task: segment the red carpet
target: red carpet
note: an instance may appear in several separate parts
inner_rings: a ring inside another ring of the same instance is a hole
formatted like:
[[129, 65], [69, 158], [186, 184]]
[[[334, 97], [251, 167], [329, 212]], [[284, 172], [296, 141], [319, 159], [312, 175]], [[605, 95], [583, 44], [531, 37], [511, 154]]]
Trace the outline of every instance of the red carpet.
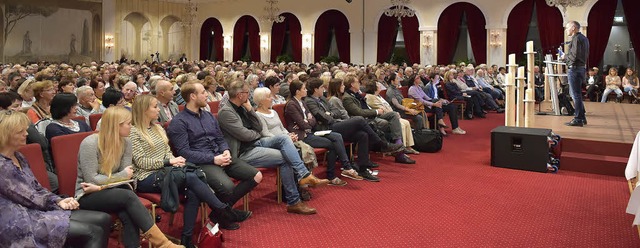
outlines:
[[[565, 171], [561, 169], [558, 174], [530, 172], [491, 167], [489, 163], [490, 151], [490, 130], [503, 123], [504, 115], [491, 113], [486, 120], [461, 121], [461, 127], [467, 131], [467, 136], [451, 135], [447, 137], [442, 151], [435, 154], [422, 154], [412, 157], [419, 162], [415, 165], [401, 165], [392, 163], [392, 158], [373, 157], [380, 165], [381, 183], [348, 180], [348, 185], [344, 187], [328, 186], [312, 190], [313, 198], [308, 204], [318, 209], [318, 215], [304, 216], [286, 213], [284, 204], [278, 205], [275, 200], [274, 178], [269, 174], [251, 195], [251, 210], [255, 212], [250, 219], [242, 223], [238, 231], [225, 231], [225, 247], [469, 247], [640, 247], [637, 230], [631, 227], [632, 216], [624, 213], [629, 194], [624, 178]], [[178, 227], [182, 220], [179, 216], [169, 234], [179, 236]], [[164, 224], [160, 228], [168, 230]]]

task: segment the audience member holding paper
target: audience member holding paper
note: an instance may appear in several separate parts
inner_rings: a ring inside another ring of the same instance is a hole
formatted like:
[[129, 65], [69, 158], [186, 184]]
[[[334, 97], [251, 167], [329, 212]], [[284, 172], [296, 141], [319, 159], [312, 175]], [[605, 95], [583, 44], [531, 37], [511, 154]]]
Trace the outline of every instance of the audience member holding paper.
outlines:
[[156, 247], [184, 247], [172, 244], [155, 224], [149, 213], [132, 190], [127, 186], [108, 188], [104, 186], [111, 183], [130, 180], [133, 174], [132, 163], [132, 146], [128, 137], [130, 133], [132, 117], [130, 111], [120, 106], [115, 106], [107, 109], [102, 116], [102, 127], [98, 134], [93, 134], [84, 139], [80, 146], [78, 162], [78, 176], [76, 186], [76, 194], [81, 209], [91, 210], [117, 214], [123, 224], [122, 241], [125, 247], [140, 247], [140, 230], [147, 237], [152, 245]]
[[[285, 118], [287, 121], [287, 129], [291, 132], [297, 134], [298, 138], [315, 148], [325, 148], [329, 150], [327, 154], [327, 177], [330, 181], [330, 185], [345, 186], [346, 182], [335, 176], [335, 164], [337, 159], [341, 161], [344, 171], [343, 176], [357, 180], [362, 180], [362, 177], [359, 176], [350, 161], [346, 152], [342, 135], [336, 132], [330, 132], [320, 136], [314, 134], [313, 131], [316, 127], [317, 123], [314, 117], [308, 109], [308, 107], [302, 98], [307, 96], [307, 90], [304, 84], [298, 80], [294, 80], [289, 86], [290, 94], [290, 98], [286, 104], [285, 109]], [[374, 177], [371, 181], [380, 181]]]

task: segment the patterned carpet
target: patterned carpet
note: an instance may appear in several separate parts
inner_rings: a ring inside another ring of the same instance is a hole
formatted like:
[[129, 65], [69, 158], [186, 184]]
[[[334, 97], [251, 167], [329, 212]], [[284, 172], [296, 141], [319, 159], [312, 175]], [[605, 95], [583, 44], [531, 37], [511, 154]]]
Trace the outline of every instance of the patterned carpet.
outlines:
[[[328, 186], [312, 189], [313, 199], [307, 204], [318, 209], [318, 214], [310, 216], [287, 214], [284, 204], [278, 205], [275, 200], [275, 181], [273, 175], [265, 175], [265, 179], [251, 195], [251, 210], [255, 212], [250, 219], [242, 223], [238, 231], [225, 231], [225, 247], [484, 247], [640, 247], [637, 230], [631, 227], [633, 217], [624, 213], [629, 194], [625, 178], [561, 171], [557, 174], [529, 172], [499, 168], [489, 166], [490, 148], [490, 130], [503, 123], [503, 114], [490, 113], [487, 119], [461, 121], [461, 127], [467, 131], [467, 135], [446, 137], [443, 150], [435, 154], [423, 154], [411, 156], [419, 162], [414, 165], [395, 164], [390, 157], [371, 156], [380, 166], [380, 183], [344, 179], [350, 183], [344, 187]], [[167, 226], [168, 215], [164, 214], [160, 227], [172, 236], [179, 237], [181, 216], [177, 216], [172, 227]], [[316, 173], [321, 177], [323, 168], [317, 168]]]

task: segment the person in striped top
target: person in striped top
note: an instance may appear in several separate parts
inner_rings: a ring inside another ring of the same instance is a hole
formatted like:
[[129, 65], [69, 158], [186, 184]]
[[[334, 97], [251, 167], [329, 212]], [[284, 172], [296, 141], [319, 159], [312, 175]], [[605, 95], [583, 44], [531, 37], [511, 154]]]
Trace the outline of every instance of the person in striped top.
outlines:
[[[161, 184], [156, 181], [156, 174], [167, 166], [183, 167], [187, 163], [183, 157], [174, 157], [171, 151], [166, 134], [163, 128], [156, 123], [159, 114], [159, 110], [156, 98], [150, 95], [140, 95], [134, 99], [132, 107], [132, 127], [130, 138], [132, 144], [133, 170], [133, 178], [138, 180], [138, 192], [161, 193]], [[206, 182], [201, 181], [194, 172], [185, 172], [186, 179], [184, 187], [180, 186], [179, 188], [186, 188], [187, 202], [185, 206], [183, 231], [182, 232], [182, 244], [192, 248], [191, 239], [200, 201], [207, 203], [214, 213], [212, 221], [219, 222], [221, 227], [227, 229], [235, 229], [239, 228], [238, 222], [244, 221], [251, 215], [250, 211], [233, 210], [229, 205], [220, 201]]]

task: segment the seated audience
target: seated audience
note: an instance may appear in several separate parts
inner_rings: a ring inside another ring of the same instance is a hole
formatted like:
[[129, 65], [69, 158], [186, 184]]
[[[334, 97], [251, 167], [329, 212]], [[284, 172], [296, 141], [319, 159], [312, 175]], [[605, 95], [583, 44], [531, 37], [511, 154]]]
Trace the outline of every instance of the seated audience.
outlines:
[[[298, 80], [294, 80], [290, 85], [290, 98], [285, 107], [285, 118], [287, 121], [287, 131], [295, 133], [298, 138], [315, 148], [324, 148], [328, 150], [327, 155], [327, 177], [330, 181], [328, 184], [342, 186], [348, 184], [335, 175], [335, 168], [336, 160], [340, 161], [344, 170], [355, 172], [348, 157], [341, 134], [336, 132], [331, 132], [320, 136], [316, 136], [313, 131], [316, 130], [317, 123], [313, 115], [306, 104], [303, 99], [307, 94], [307, 90], [304, 84]], [[315, 78], [321, 87], [323, 81]], [[321, 92], [323, 88], [316, 88], [316, 90]]]
[[36, 101], [34, 95], [33, 88], [32, 88], [35, 82], [33, 79], [27, 79], [21, 83], [19, 89], [18, 87], [17, 93], [21, 96], [22, 100], [22, 108], [29, 108]]
[[627, 93], [635, 99], [636, 98], [637, 98], [638, 87], [640, 86], [638, 78], [633, 69], [633, 68], [630, 67], [626, 69], [626, 72], [622, 80], [622, 86], [624, 90], [625, 93]]
[[91, 210], [117, 214], [123, 225], [122, 234], [122, 242], [125, 247], [140, 247], [140, 231], [154, 247], [184, 247], [176, 245], [169, 241], [156, 225], [150, 214], [133, 191], [128, 185], [113, 187], [105, 186], [111, 183], [132, 179], [133, 174], [132, 161], [132, 146], [128, 138], [131, 127], [131, 111], [119, 106], [108, 108], [104, 113], [102, 119], [105, 124], [97, 134], [93, 134], [84, 139], [81, 144], [78, 159], [78, 174], [75, 197], [78, 201], [81, 209]]
[[[384, 111], [389, 113], [393, 113], [399, 116], [399, 113], [395, 112], [391, 107], [389, 103], [380, 95], [380, 91], [377, 87], [376, 83], [371, 81], [366, 83], [365, 88], [365, 99], [368, 106], [372, 109], [384, 109]], [[413, 135], [411, 130], [411, 126], [408, 120], [402, 118], [398, 118], [402, 129], [402, 137], [405, 146], [404, 153], [409, 154], [420, 154], [410, 146], [414, 145]], [[418, 78], [415, 73], [410, 76], [411, 79]]]
[[[306, 85], [308, 95], [305, 99], [308, 109], [313, 115], [317, 121], [316, 130], [329, 130], [340, 133], [346, 142], [352, 142], [358, 155], [356, 160], [356, 164], [351, 166], [357, 171], [366, 176], [370, 176], [365, 172], [360, 172], [374, 167], [374, 165], [370, 160], [368, 155], [371, 146], [379, 146], [382, 152], [387, 152], [394, 153], [403, 150], [403, 144], [393, 144], [381, 139], [373, 129], [369, 126], [364, 118], [360, 116], [349, 117], [344, 108], [340, 109], [329, 102], [323, 95], [323, 90], [319, 87], [323, 87], [324, 83], [316, 79], [310, 79]], [[340, 79], [334, 79], [330, 81], [329, 86], [331, 98], [335, 95], [340, 95], [344, 93], [344, 85]], [[343, 170], [342, 175], [356, 180], [362, 177], [347, 170]], [[336, 101], [341, 107], [341, 100]], [[366, 179], [375, 181], [374, 177]]]
[[[163, 172], [163, 168], [182, 167], [186, 166], [186, 160], [182, 157], [174, 157], [169, 146], [167, 137], [163, 128], [155, 123], [160, 112], [158, 107], [157, 101], [152, 95], [140, 95], [134, 101], [132, 111], [132, 126], [130, 138], [132, 144], [133, 170], [133, 178], [138, 181], [137, 192], [161, 193], [162, 187], [157, 178]], [[246, 220], [252, 213], [248, 211], [235, 210], [239, 215], [237, 216], [230, 206], [220, 201], [206, 182], [201, 180], [195, 172], [186, 170], [185, 174], [184, 185], [177, 185], [181, 188], [186, 188], [186, 196], [187, 200], [185, 204], [181, 244], [188, 248], [195, 247], [192, 243], [192, 237], [200, 202], [205, 202], [214, 212], [212, 221], [228, 228], [240, 228], [233, 222]]]
[[163, 125], [167, 122], [171, 121], [179, 112], [178, 105], [173, 99], [175, 92], [172, 83], [166, 80], [162, 79], [157, 82], [155, 89], [155, 96], [158, 101], [158, 106], [160, 110], [160, 114], [158, 120]]
[[133, 99], [136, 97], [137, 93], [137, 85], [133, 82], [127, 82], [122, 88], [122, 93], [123, 93], [126, 104], [127, 107], [131, 108], [131, 104], [133, 103]]
[[93, 114], [97, 114], [102, 113], [105, 109], [97, 99], [95, 95], [94, 90], [89, 86], [80, 86], [76, 91], [76, 95], [78, 99], [78, 104], [76, 112], [76, 115], [85, 117], [87, 123], [89, 123], [89, 116]]
[[435, 86], [436, 81], [430, 83], [423, 88], [418, 84], [420, 80], [416, 78], [417, 79], [413, 79], [414, 83], [409, 90], [409, 96], [421, 103], [425, 106], [425, 110], [434, 113], [437, 123], [437, 127], [443, 135], [446, 135], [445, 128], [449, 127], [445, 123], [443, 119], [445, 113], [449, 114], [449, 118], [452, 128], [452, 133], [457, 134], [465, 134], [466, 132], [458, 127], [458, 123], [457, 106], [446, 99], [439, 98], [437, 85]]
[[109, 214], [84, 210], [78, 210], [79, 204], [73, 197], [62, 198], [50, 192], [37, 181], [26, 158], [18, 150], [26, 144], [28, 127], [31, 123], [28, 117], [23, 113], [10, 110], [1, 110], [0, 115], [0, 183], [0, 206], [3, 212], [0, 216], [0, 222], [4, 224], [0, 225], [0, 247], [65, 247], [72, 246], [96, 248], [107, 247], [111, 219]]
[[[372, 109], [367, 105], [366, 100], [360, 92], [360, 82], [354, 75], [346, 75], [343, 81], [346, 90], [342, 98], [342, 103], [349, 116], [361, 116], [368, 119], [370, 123], [375, 123], [376, 127], [387, 132], [386, 136], [389, 136], [391, 141], [397, 144], [403, 144], [406, 146], [407, 144], [403, 142], [403, 133], [399, 114], [392, 111], [386, 111], [382, 108], [376, 109]], [[402, 163], [413, 164], [416, 162], [400, 151], [395, 157], [395, 162]]]
[[620, 88], [621, 84], [621, 80], [617, 73], [617, 69], [615, 67], [611, 67], [609, 70], [609, 75], [606, 76], [605, 79], [606, 82], [605, 89], [602, 95], [601, 102], [606, 102], [609, 94], [613, 91], [617, 94], [617, 102], [621, 102], [623, 96], [623, 92]]
[[316, 209], [308, 207], [305, 203], [301, 201], [297, 185], [319, 186], [328, 184], [329, 180], [316, 178], [305, 166], [298, 153], [289, 135], [277, 135], [273, 137], [262, 137], [260, 133], [262, 126], [249, 100], [250, 87], [242, 81], [235, 81], [227, 88], [229, 95], [228, 103], [219, 110], [220, 127], [224, 133], [225, 138], [229, 144], [231, 155], [245, 161], [255, 167], [268, 167], [279, 166], [281, 178], [284, 190], [284, 196], [287, 202], [287, 212], [301, 214], [316, 214]]
[[597, 76], [596, 69], [593, 68], [589, 69], [588, 74], [586, 80], [586, 85], [587, 95], [588, 99], [592, 102], [596, 102], [597, 100], [597, 94], [602, 91], [603, 86], [602, 83], [602, 76], [598, 75]]
[[402, 105], [402, 102], [404, 98], [402, 94], [399, 89], [401, 87], [399, 79], [395, 73], [391, 73], [387, 78], [388, 82], [387, 83], [386, 99], [390, 104], [393, 110], [399, 113], [402, 118], [411, 119], [414, 123], [416, 129], [421, 129], [425, 127], [425, 117], [422, 113], [422, 111], [417, 110], [408, 108]]
[[[206, 175], [207, 182], [222, 202], [232, 206], [261, 182], [262, 174], [243, 160], [232, 156], [229, 146], [225, 140], [219, 126], [218, 122], [211, 112], [201, 110], [206, 104], [206, 91], [200, 83], [185, 83], [181, 88], [182, 97], [186, 100], [186, 107], [172, 119], [167, 129], [167, 134], [174, 148], [175, 154], [185, 158], [187, 162], [199, 165]], [[233, 183], [232, 178], [238, 180], [237, 184]]]
[[[264, 85], [269, 89], [271, 93], [272, 105], [280, 104], [284, 104], [287, 102], [285, 98], [279, 94], [281, 88], [281, 84], [279, 79], [275, 76], [271, 76], [266, 78], [265, 83]], [[258, 104], [257, 101], [256, 104]]]
[[69, 78], [63, 78], [58, 84], [58, 92], [61, 93], [75, 93], [76, 85], [76, 83], [72, 80]]
[[[458, 86], [457, 80], [455, 79], [456, 71], [452, 69], [452, 70], [446, 72], [444, 77], [445, 89], [449, 98], [448, 100], [452, 101], [457, 100], [461, 100], [465, 101], [466, 106], [463, 115], [465, 119], [473, 119], [474, 114], [482, 118], [486, 118], [481, 106], [480, 100], [478, 96], [474, 94], [469, 95], [461, 90]], [[465, 88], [467, 84], [463, 84]]]
[[50, 109], [50, 104], [52, 100], [56, 93], [55, 89], [52, 82], [47, 80], [48, 81], [42, 81], [36, 82], [33, 86], [34, 95], [36, 99], [36, 101], [27, 112], [27, 113], [33, 124], [37, 123], [40, 119], [51, 118]]
[[78, 105], [76, 96], [70, 93], [60, 93], [54, 97], [51, 103], [51, 113], [53, 121], [47, 125], [45, 134], [48, 141], [50, 142], [52, 138], [57, 136], [77, 133], [82, 132], [91, 132], [92, 130], [86, 122], [73, 120], [72, 118], [76, 116]]

